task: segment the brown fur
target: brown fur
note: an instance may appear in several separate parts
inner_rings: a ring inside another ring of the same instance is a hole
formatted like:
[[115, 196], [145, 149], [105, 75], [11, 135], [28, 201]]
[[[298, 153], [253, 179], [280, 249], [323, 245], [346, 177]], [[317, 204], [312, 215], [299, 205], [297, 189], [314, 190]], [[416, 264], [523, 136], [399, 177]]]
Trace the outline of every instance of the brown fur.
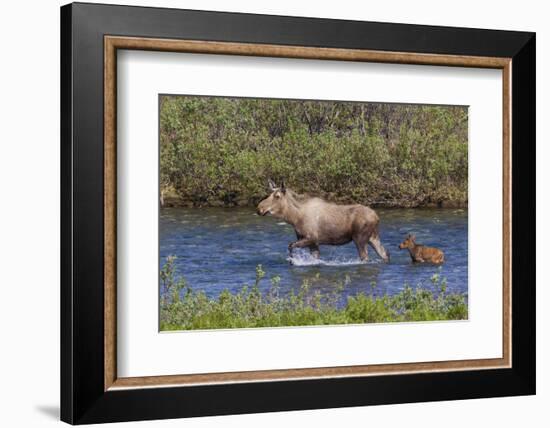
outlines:
[[399, 246], [400, 249], [408, 249], [412, 260], [415, 263], [422, 263], [427, 262], [431, 263], [438, 264], [444, 263], [444, 253], [440, 249], [424, 246], [425, 245], [416, 244], [415, 240], [415, 236], [409, 234], [407, 237]]
[[263, 216], [269, 213], [293, 226], [297, 236], [297, 241], [290, 243], [288, 248], [291, 253], [293, 249], [307, 247], [314, 256], [319, 257], [319, 245], [341, 245], [349, 243], [353, 240], [356, 245], [360, 257], [363, 261], [368, 259], [367, 244], [371, 245], [377, 253], [384, 261], [389, 262], [389, 255], [380, 242], [378, 231], [379, 219], [375, 211], [365, 206], [357, 204], [351, 205], [339, 205], [328, 202], [320, 198], [299, 195], [282, 185], [278, 187], [270, 180], [271, 194], [258, 205], [257, 210], [258, 214]]

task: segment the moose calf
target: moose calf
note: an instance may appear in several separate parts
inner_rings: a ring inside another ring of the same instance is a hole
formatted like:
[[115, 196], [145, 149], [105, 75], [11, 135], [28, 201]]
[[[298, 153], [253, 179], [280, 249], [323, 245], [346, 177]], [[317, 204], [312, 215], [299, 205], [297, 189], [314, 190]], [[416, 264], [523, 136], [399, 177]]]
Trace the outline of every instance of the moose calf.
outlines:
[[421, 263], [428, 262], [436, 264], [440, 264], [444, 262], [444, 253], [440, 249], [424, 246], [425, 245], [416, 244], [415, 239], [417, 238], [413, 235], [409, 234], [407, 237], [399, 246], [400, 249], [408, 249], [413, 263]]
[[288, 248], [291, 254], [294, 248], [309, 248], [311, 253], [315, 257], [319, 257], [319, 245], [344, 245], [351, 241], [355, 242], [359, 256], [364, 261], [368, 259], [367, 244], [371, 246], [385, 262], [389, 262], [389, 254], [381, 243], [378, 230], [379, 222], [378, 215], [369, 207], [357, 204], [349, 205], [339, 205], [325, 201], [320, 198], [297, 194], [285, 186], [284, 181], [279, 187], [269, 180], [270, 195], [258, 204], [257, 213], [262, 216], [269, 214], [281, 219], [294, 227], [297, 239], [289, 244]]

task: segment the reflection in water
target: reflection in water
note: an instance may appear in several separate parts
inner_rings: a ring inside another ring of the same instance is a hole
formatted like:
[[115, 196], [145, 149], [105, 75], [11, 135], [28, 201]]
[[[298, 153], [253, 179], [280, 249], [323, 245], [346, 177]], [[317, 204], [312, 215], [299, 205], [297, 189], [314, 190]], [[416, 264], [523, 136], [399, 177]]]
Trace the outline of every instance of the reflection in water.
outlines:
[[281, 294], [298, 288], [304, 279], [310, 281], [312, 290], [330, 291], [339, 283], [345, 284], [344, 295], [354, 295], [359, 292], [378, 295], [398, 293], [407, 283], [413, 286], [419, 283], [428, 284], [431, 277], [439, 268], [428, 264], [412, 264], [407, 251], [398, 249], [398, 245], [408, 233], [416, 234], [418, 243], [438, 247], [444, 251], [446, 261], [440, 273], [448, 279], [448, 291], [467, 293], [468, 267], [467, 251], [468, 247], [467, 210], [459, 209], [376, 209], [381, 220], [380, 231], [382, 243], [391, 254], [391, 263], [384, 264], [369, 246], [369, 262], [359, 260], [354, 243], [342, 246], [321, 246], [321, 260], [312, 259], [307, 250], [295, 250], [291, 265], [288, 258], [287, 244], [296, 238], [292, 227], [272, 217], [261, 217], [255, 214], [254, 208], [167, 208], [160, 211], [160, 259], [161, 267], [167, 255], [176, 255], [177, 270], [195, 290], [204, 290], [209, 297], [216, 297], [224, 288], [236, 293], [244, 284], [253, 285], [255, 277], [255, 267], [260, 264], [267, 275], [260, 285], [263, 290], [269, 287], [269, 279], [277, 275], [281, 278], [280, 285]]

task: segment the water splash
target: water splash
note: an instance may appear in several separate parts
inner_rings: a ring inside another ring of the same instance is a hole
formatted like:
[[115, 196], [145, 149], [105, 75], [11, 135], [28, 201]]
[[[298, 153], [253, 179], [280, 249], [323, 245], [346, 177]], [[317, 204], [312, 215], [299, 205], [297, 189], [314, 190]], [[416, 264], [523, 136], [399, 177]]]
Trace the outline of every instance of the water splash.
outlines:
[[317, 265], [334, 266], [341, 266], [360, 265], [368, 263], [378, 263], [378, 261], [374, 260], [366, 262], [358, 258], [351, 258], [339, 257], [331, 259], [327, 259], [317, 258], [313, 257], [309, 252], [302, 252], [294, 251], [292, 256], [288, 256], [286, 259], [289, 263], [295, 266], [313, 266]]

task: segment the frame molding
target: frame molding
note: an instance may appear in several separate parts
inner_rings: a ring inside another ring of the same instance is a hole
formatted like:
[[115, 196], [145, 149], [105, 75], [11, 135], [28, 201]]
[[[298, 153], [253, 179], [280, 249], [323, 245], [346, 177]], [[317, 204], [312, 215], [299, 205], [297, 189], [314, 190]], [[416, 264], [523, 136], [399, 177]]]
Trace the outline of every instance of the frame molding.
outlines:
[[[104, 40], [104, 160], [105, 205], [104, 256], [105, 299], [104, 303], [105, 347], [105, 390], [126, 388], [203, 385], [224, 383], [360, 376], [406, 373], [505, 368], [511, 367], [511, 264], [510, 193], [511, 189], [510, 137], [511, 97], [510, 90], [511, 58], [406, 53], [400, 52], [380, 52], [369, 50], [345, 49], [204, 41], [125, 37], [105, 35]], [[301, 369], [267, 370], [257, 371], [120, 378], [116, 374], [116, 193], [116, 105], [117, 53], [119, 49], [211, 54], [258, 56], [365, 62], [376, 62], [488, 68], [502, 69], [503, 87], [503, 316], [503, 358], [394, 364], [343, 366]]]
[[[61, 7], [61, 419], [72, 424], [304, 409], [529, 394], [535, 393], [535, 185], [535, 35], [530, 33], [378, 23], [88, 4], [73, 4]], [[503, 217], [504, 319], [511, 323], [503, 323], [504, 346], [503, 359], [411, 364], [326, 368], [140, 378], [116, 378], [116, 220], [116, 59], [116, 49], [162, 50], [217, 54], [275, 56], [281, 57], [501, 68], [503, 72], [504, 210]]]

